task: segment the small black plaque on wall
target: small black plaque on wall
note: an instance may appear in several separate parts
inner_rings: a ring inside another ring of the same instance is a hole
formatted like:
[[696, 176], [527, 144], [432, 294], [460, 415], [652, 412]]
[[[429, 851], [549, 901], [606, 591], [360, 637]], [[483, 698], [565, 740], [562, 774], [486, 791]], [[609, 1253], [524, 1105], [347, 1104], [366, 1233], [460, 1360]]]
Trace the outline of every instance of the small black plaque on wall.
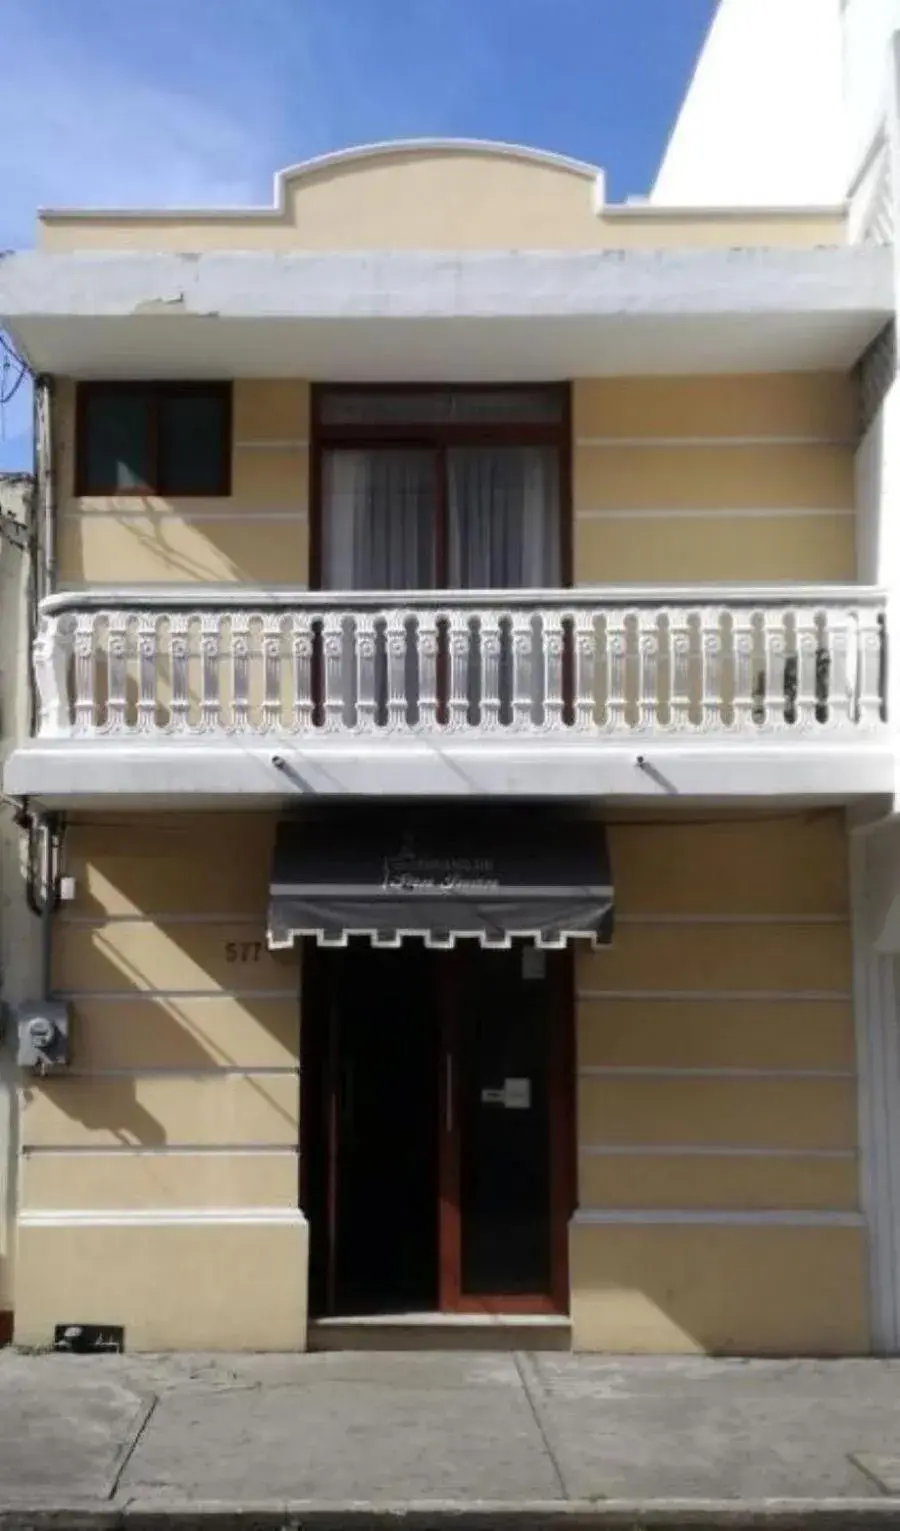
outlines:
[[54, 1331], [54, 1350], [76, 1354], [115, 1353], [124, 1352], [125, 1346], [124, 1329], [121, 1325], [72, 1324], [56, 1324]]

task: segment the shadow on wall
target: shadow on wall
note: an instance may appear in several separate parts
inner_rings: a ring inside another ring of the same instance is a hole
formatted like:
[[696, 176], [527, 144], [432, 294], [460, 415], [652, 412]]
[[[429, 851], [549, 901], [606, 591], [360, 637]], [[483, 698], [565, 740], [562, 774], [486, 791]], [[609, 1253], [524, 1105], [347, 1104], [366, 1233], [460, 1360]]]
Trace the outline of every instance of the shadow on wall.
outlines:
[[[292, 580], [305, 586], [307, 575], [306, 489], [304, 483], [288, 481], [278, 506], [279, 520], [270, 519], [263, 504], [220, 499], [162, 502], [157, 497], [137, 496], [103, 501], [104, 510], [80, 515], [76, 503], [65, 512], [61, 521], [60, 562], [67, 582], [85, 585], [117, 577], [126, 583], [147, 579], [180, 584], [243, 584], [253, 588]], [[95, 528], [104, 541], [98, 547], [90, 532]], [[283, 515], [296, 505], [296, 520]], [[202, 511], [203, 520], [190, 519]]]
[[[290, 1142], [297, 1134], [290, 1079], [299, 1061], [299, 953], [269, 952], [266, 946], [265, 917], [274, 817], [224, 815], [198, 819], [77, 825], [70, 829], [63, 869], [75, 877], [76, 902], [64, 906], [54, 934], [54, 985], [73, 1006], [72, 1073], [53, 1077], [44, 1089], [54, 1108], [114, 1142], [144, 1146], [200, 1141], [240, 1144], [240, 1117], [260, 1122], [259, 1141]], [[30, 1100], [42, 1090], [39, 1081], [30, 1081]]]

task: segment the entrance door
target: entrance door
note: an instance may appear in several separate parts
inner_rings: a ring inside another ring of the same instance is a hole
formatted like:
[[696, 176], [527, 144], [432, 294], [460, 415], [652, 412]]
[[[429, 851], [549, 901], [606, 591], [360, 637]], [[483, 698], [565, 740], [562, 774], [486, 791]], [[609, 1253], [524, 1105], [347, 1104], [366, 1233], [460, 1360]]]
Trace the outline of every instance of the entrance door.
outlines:
[[304, 1200], [311, 1226], [311, 1302], [317, 1312], [343, 1315], [412, 1311], [564, 1312], [567, 1305], [566, 1230], [570, 1209], [568, 1136], [572, 1118], [565, 1098], [570, 1002], [565, 990], [566, 954], [545, 954], [520, 946], [506, 952], [465, 946], [443, 954], [413, 942], [388, 952], [355, 943], [337, 952], [315, 952], [304, 1024]]
[[550, 1311], [567, 1306], [566, 1230], [569, 1213], [565, 1094], [568, 1006], [565, 991], [565, 957], [519, 945], [506, 952], [460, 948], [452, 990], [454, 1002], [445, 1019], [444, 1133], [442, 1147], [442, 1307], [464, 1311]]
[[336, 952], [318, 953], [320, 1007], [308, 1019], [309, 1030], [319, 1034], [305, 1056], [314, 1076], [307, 1091], [311, 1119], [303, 1148], [311, 1155], [306, 1191], [312, 1234], [311, 1299], [317, 1311], [339, 1315], [435, 1309], [438, 1302], [438, 1027], [434, 1011], [432, 954], [418, 944], [385, 953], [360, 942]]

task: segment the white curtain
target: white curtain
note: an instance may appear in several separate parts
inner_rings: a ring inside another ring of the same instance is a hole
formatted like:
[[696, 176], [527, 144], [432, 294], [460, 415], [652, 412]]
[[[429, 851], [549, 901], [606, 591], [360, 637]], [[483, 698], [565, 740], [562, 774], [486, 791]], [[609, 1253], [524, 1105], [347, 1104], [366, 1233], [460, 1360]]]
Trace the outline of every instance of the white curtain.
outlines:
[[393, 590], [433, 588], [435, 576], [435, 525], [436, 491], [434, 456], [429, 450], [403, 449], [371, 450], [337, 450], [326, 452], [323, 465], [323, 587], [336, 590]]
[[[429, 448], [329, 449], [323, 461], [323, 589], [348, 591], [433, 589], [436, 582], [437, 454]], [[496, 590], [550, 587], [560, 585], [559, 462], [555, 449], [514, 446], [450, 448], [447, 454], [447, 583], [451, 588]], [[356, 701], [353, 618], [346, 617], [343, 668], [344, 719], [352, 726]], [[501, 633], [500, 675], [501, 721], [509, 721], [513, 685], [510, 631], [506, 622]], [[471, 722], [477, 721], [481, 681], [480, 645], [473, 628], [467, 684]], [[541, 716], [542, 680], [540, 629], [534, 618], [531, 678], [534, 718]], [[376, 692], [378, 720], [384, 721], [387, 690], [384, 632], [376, 633]], [[412, 641], [407, 653], [407, 694], [412, 722], [417, 718], [417, 658]]]
[[469, 589], [533, 588], [560, 584], [558, 455], [552, 448], [487, 447], [453, 449], [448, 453], [449, 585]]

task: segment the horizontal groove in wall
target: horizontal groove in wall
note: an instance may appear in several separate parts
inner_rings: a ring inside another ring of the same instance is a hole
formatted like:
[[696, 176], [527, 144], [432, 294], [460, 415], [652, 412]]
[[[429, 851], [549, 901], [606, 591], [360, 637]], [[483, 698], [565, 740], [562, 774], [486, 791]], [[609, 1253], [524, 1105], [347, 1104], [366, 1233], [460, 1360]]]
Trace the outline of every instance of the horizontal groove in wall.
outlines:
[[628, 1157], [633, 1156], [657, 1158], [686, 1157], [709, 1158], [751, 1158], [801, 1160], [809, 1159], [854, 1160], [858, 1157], [858, 1151], [851, 1149], [814, 1148], [786, 1148], [734, 1145], [662, 1145], [630, 1144], [579, 1144], [578, 1152], [582, 1155], [600, 1157]]
[[842, 1210], [754, 1210], [750, 1211], [693, 1209], [608, 1209], [578, 1208], [571, 1221], [576, 1225], [673, 1225], [771, 1227], [818, 1227], [833, 1226], [858, 1228], [864, 1226], [863, 1214]]
[[[248, 439], [234, 440], [233, 445], [234, 450], [259, 451], [287, 451], [292, 450], [303, 451], [308, 449], [310, 444], [308, 438], [290, 438], [276, 439]], [[791, 441], [792, 437], [785, 440]]]
[[609, 1077], [679, 1079], [712, 1078], [751, 1080], [757, 1079], [810, 1080], [852, 1079], [856, 1077], [854, 1070], [844, 1069], [775, 1068], [757, 1067], [691, 1067], [640, 1065], [595, 1065], [578, 1067], [578, 1077]]
[[132, 1001], [136, 999], [150, 1000], [189, 999], [193, 1000], [230, 998], [262, 1000], [289, 1000], [299, 1002], [299, 984], [288, 989], [274, 989], [270, 990], [226, 988], [195, 990], [167, 990], [150, 988], [140, 989], [105, 990], [71, 989], [57, 991], [57, 997], [67, 1001], [76, 1002], [80, 1000], [121, 1002], [125, 1000]]
[[615, 520], [758, 520], [841, 518], [855, 518], [855, 508], [823, 508], [801, 507], [777, 508], [687, 508], [645, 507], [635, 508], [576, 509], [573, 516], [576, 521]]
[[301, 1209], [286, 1207], [250, 1208], [215, 1208], [107, 1209], [40, 1209], [19, 1211], [18, 1219], [19, 1227], [85, 1227], [190, 1225], [194, 1226], [227, 1224], [250, 1225], [305, 1225], [306, 1219]]
[[62, 513], [61, 520], [101, 519], [206, 522], [306, 521], [308, 513], [304, 508], [282, 508], [236, 509], [230, 506], [222, 509], [185, 510], [169, 507], [120, 507], [102, 507], [70, 508]]
[[48, 1074], [45, 1078], [69, 1078], [95, 1080], [123, 1078], [219, 1078], [224, 1076], [235, 1077], [279, 1077], [299, 1075], [299, 1068], [295, 1066], [254, 1065], [213, 1064], [196, 1066], [166, 1065], [105, 1068], [101, 1067], [81, 1069], [76, 1067], [66, 1068], [63, 1074]]
[[792, 1002], [835, 1002], [846, 1003], [852, 998], [851, 991], [833, 990], [740, 990], [592, 989], [577, 989], [576, 995], [577, 1000], [660, 1001], [777, 1003]]
[[856, 444], [851, 437], [808, 435], [773, 435], [769, 436], [659, 436], [655, 437], [595, 436], [577, 436], [574, 442], [576, 447], [608, 449], [661, 448], [745, 448], [803, 446], [843, 447], [851, 450]]
[[[122, 582], [96, 580], [92, 582], [61, 580], [56, 583], [55, 593], [76, 596], [81, 593], [109, 593], [111, 607], [121, 595]], [[142, 581], [129, 578], [127, 585], [129, 597], [134, 593], [165, 597], [174, 588], [182, 591], [185, 587], [176, 581]], [[265, 605], [265, 593], [281, 594], [302, 593], [308, 589], [308, 584], [292, 581], [267, 581], [262, 595], [257, 584], [252, 588], [257, 596], [256, 605]], [[196, 593], [196, 608], [204, 607], [204, 589], [210, 585], [217, 593], [222, 587], [221, 582], [196, 580], [191, 583], [191, 591]], [[240, 582], [235, 581], [227, 587], [236, 590], [241, 588]]]
[[300, 1147], [266, 1143], [233, 1145], [227, 1144], [202, 1145], [171, 1143], [150, 1145], [129, 1143], [104, 1145], [24, 1145], [21, 1150], [22, 1158], [43, 1157], [70, 1157], [77, 1158], [97, 1156], [142, 1157], [190, 1156], [194, 1155], [220, 1157], [261, 1156], [287, 1156], [297, 1160], [300, 1156]]

